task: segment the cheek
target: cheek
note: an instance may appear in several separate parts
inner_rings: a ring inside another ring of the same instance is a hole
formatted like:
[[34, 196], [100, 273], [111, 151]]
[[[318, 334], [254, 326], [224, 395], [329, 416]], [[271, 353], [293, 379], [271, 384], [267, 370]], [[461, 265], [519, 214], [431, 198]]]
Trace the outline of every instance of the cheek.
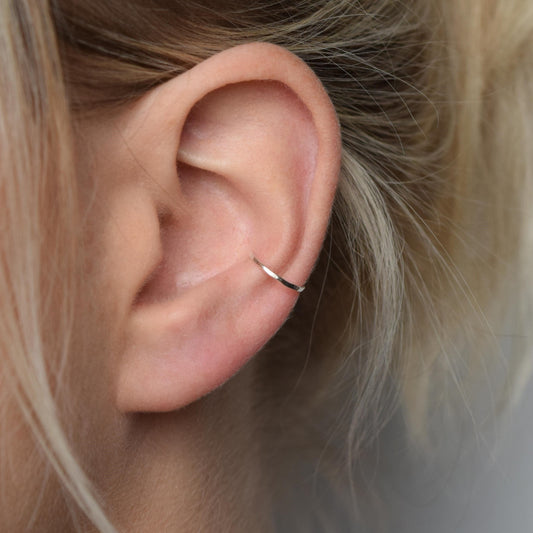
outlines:
[[[113, 306], [101, 304], [105, 295], [92, 289], [101, 282], [99, 273], [94, 269], [83, 276], [84, 291], [90, 296], [77, 304], [72, 343], [60, 383], [54, 380], [56, 361], [49, 361], [50, 379], [52, 388], [57, 398], [57, 406], [61, 425], [83, 470], [89, 473], [96, 485], [103, 485], [102, 480], [109, 471], [116, 441], [111, 434], [116, 426], [110, 399], [108, 372], [106, 362], [110, 360], [111, 347], [115, 342], [111, 325], [116, 321]], [[6, 371], [6, 362], [2, 360], [0, 355], [0, 532], [31, 532], [48, 533], [74, 530], [63, 489], [53, 469], [25, 420], [12, 392], [13, 384]]]
[[[127, 429], [113, 407], [112, 372], [113, 354], [119, 352], [120, 315], [116, 295], [112, 293], [108, 264], [105, 259], [109, 249], [105, 241], [105, 212], [85, 206], [84, 212], [90, 213], [83, 245], [86, 260], [81, 279], [80, 293], [83, 299], [77, 302], [71, 347], [60, 382], [55, 381], [57, 361], [49, 361], [51, 387], [56, 396], [60, 423], [80, 465], [97, 487], [106, 489], [120, 460]], [[31, 532], [48, 533], [74, 530], [65, 496], [65, 492], [41, 447], [37, 443], [12, 393], [12, 383], [6, 372], [6, 364], [0, 352], [0, 532]], [[92, 195], [87, 193], [88, 205], [92, 200]], [[55, 329], [51, 326], [48, 330], [55, 334]]]
[[[60, 422], [82, 469], [89, 474], [96, 486], [105, 488], [105, 481], [117, 461], [120, 440], [116, 434], [117, 423], [110, 404], [103, 362], [109, 355], [103, 319], [94, 310], [97, 305], [82, 308], [84, 316], [80, 316], [80, 323], [61, 383], [56, 384], [57, 403]], [[11, 391], [11, 386], [0, 362], [0, 532], [20, 533], [25, 532], [52, 533], [75, 530], [65, 497], [65, 492], [46, 456], [34, 437]]]
[[[56, 531], [67, 531], [69, 526], [68, 512], [55, 476], [51, 476], [49, 467], [37, 445], [29, 428], [24, 421], [21, 413], [13, 397], [3, 385], [0, 406], [0, 515], [1, 530], [10, 532], [37, 531], [45, 533]], [[5, 380], [0, 377], [0, 382]]]

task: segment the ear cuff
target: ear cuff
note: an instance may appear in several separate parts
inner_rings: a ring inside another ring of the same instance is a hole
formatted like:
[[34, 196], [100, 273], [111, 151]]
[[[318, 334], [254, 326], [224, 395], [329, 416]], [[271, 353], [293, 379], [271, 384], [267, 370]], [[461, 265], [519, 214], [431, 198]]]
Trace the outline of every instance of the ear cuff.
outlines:
[[254, 256], [252, 256], [253, 261], [269, 276], [274, 279], [278, 281], [286, 287], [299, 293], [301, 293], [305, 290], [305, 286], [300, 286], [289, 282], [280, 276], [275, 273], [261, 262]]

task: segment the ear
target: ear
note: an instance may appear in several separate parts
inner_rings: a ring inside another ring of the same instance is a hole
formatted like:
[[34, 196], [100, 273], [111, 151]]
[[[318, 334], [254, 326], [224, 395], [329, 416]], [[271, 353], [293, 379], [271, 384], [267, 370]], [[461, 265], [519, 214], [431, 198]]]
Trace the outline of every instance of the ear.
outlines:
[[216, 389], [237, 372], [284, 324], [299, 294], [266, 275], [252, 259], [253, 255], [286, 280], [303, 285], [310, 274], [322, 246], [336, 186], [340, 159], [339, 126], [331, 103], [316, 75], [301, 61], [281, 47], [256, 43], [235, 47], [214, 56], [154, 90], [106, 123], [104, 135], [99, 125], [94, 147], [98, 179], [120, 182], [107, 197], [115, 228], [112, 264], [116, 265], [115, 285], [120, 285], [124, 312], [123, 346], [113, 367], [117, 407], [124, 412], [169, 411], [183, 407]]

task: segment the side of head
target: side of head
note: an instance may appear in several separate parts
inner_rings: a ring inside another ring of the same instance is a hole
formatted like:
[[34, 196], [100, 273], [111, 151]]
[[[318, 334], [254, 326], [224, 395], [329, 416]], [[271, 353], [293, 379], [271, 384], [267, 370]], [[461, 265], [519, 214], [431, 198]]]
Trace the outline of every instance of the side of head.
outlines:
[[[505, 85], [509, 93], [526, 95], [528, 68], [502, 68], [520, 49], [526, 65], [529, 28], [525, 23], [514, 32], [514, 41], [492, 53], [519, 10], [494, 2], [500, 24], [480, 32], [479, 21], [490, 15], [487, 8], [476, 10], [476, 2], [419, 3], [406, 14], [391, 2], [321, 1], [294, 2], [278, 10], [267, 3], [201, 2], [185, 7], [179, 2], [41, 2], [5, 2], [0, 35], [6, 89], [1, 93], [0, 188], [2, 243], [0, 264], [3, 314], [0, 337], [2, 391], [5, 396], [4, 462], [13, 466], [8, 482], [20, 488], [3, 501], [1, 513], [13, 520], [11, 530], [73, 527], [66, 509], [73, 499], [100, 531], [127, 528], [131, 520], [147, 530], [180, 516], [182, 530], [208, 530], [215, 523], [247, 531], [251, 518], [234, 503], [244, 501], [252, 513], [270, 499], [271, 475], [288, 445], [298, 448], [324, 407], [350, 396], [349, 423], [342, 425], [353, 452], [378, 429], [388, 404], [383, 397], [399, 392], [413, 431], [420, 436], [431, 395], [454, 371], [444, 361], [463, 340], [473, 354], [484, 343], [468, 341], [468, 333], [482, 323], [477, 310], [490, 305], [505, 274], [503, 264], [518, 256], [521, 220], [504, 215], [506, 205], [519, 206], [524, 170], [510, 161], [527, 161], [526, 133], [516, 142], [502, 141], [531, 111], [509, 108], [509, 99], [492, 90]], [[297, 294], [269, 277], [252, 260], [253, 255], [287, 280], [308, 287], [297, 303]], [[486, 120], [499, 124], [499, 135], [487, 134]], [[41, 494], [45, 504], [29, 511]], [[131, 512], [140, 499], [146, 506]], [[513, 188], [501, 176], [515, 179]]]

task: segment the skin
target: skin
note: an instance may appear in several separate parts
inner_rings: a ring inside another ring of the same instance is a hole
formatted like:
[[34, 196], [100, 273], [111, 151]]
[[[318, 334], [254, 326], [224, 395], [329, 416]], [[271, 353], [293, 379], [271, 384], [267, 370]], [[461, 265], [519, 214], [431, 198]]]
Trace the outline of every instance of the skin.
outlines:
[[[116, 112], [80, 122], [77, 141], [78, 176], [84, 196], [86, 219], [84, 238], [84, 290], [73, 350], [59, 397], [60, 414], [78, 458], [105, 502], [105, 510], [119, 531], [270, 532], [268, 485], [258, 435], [260, 428], [254, 405], [255, 354], [284, 323], [298, 295], [265, 275], [249, 257], [252, 251], [287, 279], [302, 285], [309, 275], [321, 248], [335, 190], [340, 158], [340, 141], [337, 121], [329, 99], [313, 73], [291, 54], [274, 46], [250, 44], [223, 52]], [[21, 417], [10, 398], [3, 404], [8, 413], [6, 427], [19, 428], [4, 438], [1, 468], [9, 468], [9, 491], [3, 491], [0, 521], [11, 531], [71, 531], [74, 525], [54, 475], [43, 485], [44, 464], [26, 427], [15, 422]], [[44, 500], [30, 529], [26, 528], [40, 494]], [[78, 515], [86, 531], [92, 527]]]

